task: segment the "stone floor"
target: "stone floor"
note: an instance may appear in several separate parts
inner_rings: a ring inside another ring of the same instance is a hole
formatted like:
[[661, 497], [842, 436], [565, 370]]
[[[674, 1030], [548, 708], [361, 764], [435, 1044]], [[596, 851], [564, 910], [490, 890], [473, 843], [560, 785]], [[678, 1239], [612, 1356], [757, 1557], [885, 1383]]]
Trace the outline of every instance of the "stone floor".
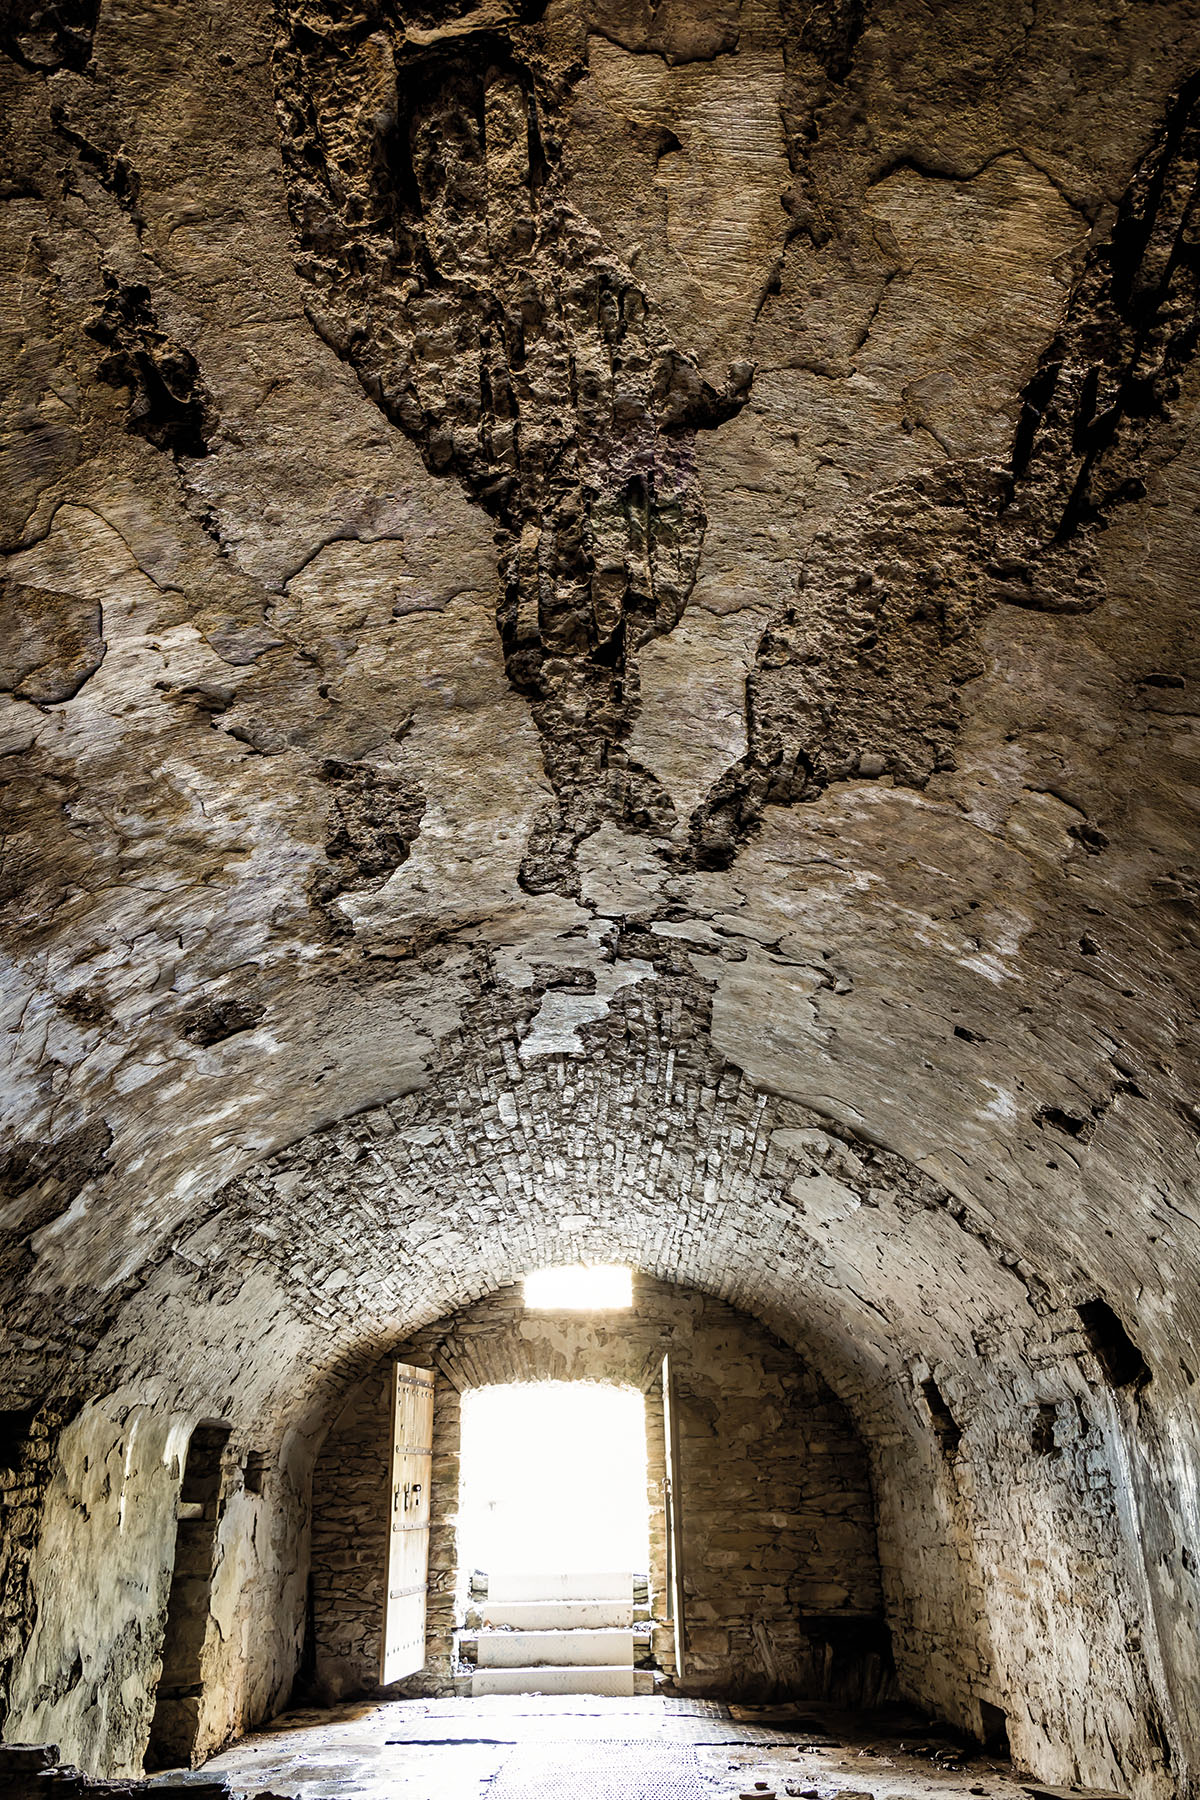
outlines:
[[196, 1779], [224, 1776], [237, 1796], [273, 1795], [292, 1800], [568, 1800], [767, 1800], [803, 1795], [813, 1800], [955, 1800], [1027, 1800], [1030, 1790], [1014, 1780], [1009, 1766], [984, 1755], [966, 1759], [958, 1769], [937, 1766], [949, 1754], [948, 1740], [922, 1732], [917, 1721], [896, 1715], [847, 1716], [807, 1705], [790, 1718], [736, 1718], [719, 1703], [643, 1698], [499, 1696], [483, 1699], [362, 1704], [286, 1715], [208, 1763]]

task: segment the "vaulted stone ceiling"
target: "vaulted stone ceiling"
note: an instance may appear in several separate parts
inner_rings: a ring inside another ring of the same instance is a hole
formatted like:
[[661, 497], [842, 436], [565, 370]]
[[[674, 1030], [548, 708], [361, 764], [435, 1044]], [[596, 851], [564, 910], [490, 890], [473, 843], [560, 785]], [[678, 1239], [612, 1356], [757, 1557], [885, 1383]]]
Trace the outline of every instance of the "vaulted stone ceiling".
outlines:
[[[1188, 1579], [1155, 1559], [1195, 1515], [1196, 1152], [1195, 539], [1200, 483], [1196, 372], [1200, 21], [1194, 4], [877, 0], [556, 0], [551, 4], [142, 6], [10, 7], [5, 39], [3, 613], [8, 1296], [10, 1405], [135, 1391], [186, 1411], [315, 1418], [347, 1371], [403, 1333], [538, 1262], [611, 1255], [726, 1295], [802, 1345], [879, 1441], [929, 1424], [913, 1397], [932, 1374], [984, 1447], [1026, 1408], [1068, 1401], [1098, 1379], [1075, 1306], [1102, 1298], [1152, 1369], [1122, 1476], [1154, 1545], [1138, 1575], [1160, 1626], [1148, 1677], [1179, 1767], [1194, 1698]], [[1157, 1767], [1136, 1727], [1113, 1755]]]

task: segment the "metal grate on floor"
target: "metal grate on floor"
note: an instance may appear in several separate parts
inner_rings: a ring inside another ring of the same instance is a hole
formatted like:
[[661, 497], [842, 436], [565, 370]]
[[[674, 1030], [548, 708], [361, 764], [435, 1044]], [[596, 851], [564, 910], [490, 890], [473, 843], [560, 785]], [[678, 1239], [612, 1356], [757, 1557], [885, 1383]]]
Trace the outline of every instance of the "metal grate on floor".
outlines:
[[516, 1748], [487, 1788], [488, 1800], [562, 1800], [568, 1793], [575, 1800], [711, 1800], [712, 1785], [704, 1776], [695, 1752], [687, 1746], [657, 1742], [595, 1739], [541, 1744], [523, 1744]]

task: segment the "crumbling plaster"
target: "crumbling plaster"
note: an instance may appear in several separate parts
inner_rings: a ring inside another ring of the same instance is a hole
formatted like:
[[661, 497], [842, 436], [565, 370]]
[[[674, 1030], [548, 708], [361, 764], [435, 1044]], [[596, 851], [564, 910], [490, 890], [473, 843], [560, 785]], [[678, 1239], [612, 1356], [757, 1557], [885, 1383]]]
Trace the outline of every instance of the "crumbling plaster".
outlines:
[[[128, 8], [14, 10], [4, 57], [7, 431], [3, 452], [6, 1045], [6, 1404], [40, 1414], [12, 1483], [2, 1598], [13, 1731], [45, 1729], [97, 1772], [137, 1765], [170, 1553], [168, 1467], [147, 1452], [143, 1529], [156, 1541], [136, 1599], [97, 1612], [84, 1682], [60, 1571], [70, 1563], [98, 1596], [129, 1547], [105, 1551], [114, 1500], [77, 1519], [78, 1442], [108, 1417], [107, 1462], [136, 1415], [143, 1444], [213, 1415], [304, 1473], [336, 1395], [388, 1343], [548, 1259], [609, 1255], [741, 1305], [807, 1356], [853, 1413], [873, 1460], [884, 1576], [902, 1680], [930, 1705], [973, 1728], [981, 1700], [1007, 1710], [1016, 1751], [1044, 1776], [1172, 1798], [1194, 1786], [1197, 1499], [1194, 965], [1194, 194], [1197, 23], [1190, 5], [767, 5], [397, 9], [334, 27], [318, 5]], [[259, 1589], [226, 1616], [212, 1742], [270, 1708], [288, 1667], [298, 1523], [277, 1495]], [[1072, 1309], [1100, 1294], [1124, 1321], [1154, 1372], [1149, 1387], [1110, 1393]], [[920, 1394], [934, 1378], [964, 1433], [948, 1460]], [[1031, 1431], [1055, 1407], [1050, 1450], [1030, 1456]]]
[[[57, 1440], [55, 1473], [44, 1496], [31, 1598], [34, 1624], [10, 1692], [9, 1735], [28, 1742], [72, 1742], [83, 1765], [139, 1775], [151, 1724], [174, 1549], [180, 1477], [194, 1420], [134, 1401], [120, 1392], [84, 1407]], [[227, 1455], [222, 1474], [209, 1609], [203, 1635], [203, 1682], [196, 1755], [204, 1756], [279, 1707], [290, 1693], [302, 1638], [308, 1549], [308, 1462], [292, 1447], [274, 1462], [259, 1494], [246, 1491], [243, 1463]]]

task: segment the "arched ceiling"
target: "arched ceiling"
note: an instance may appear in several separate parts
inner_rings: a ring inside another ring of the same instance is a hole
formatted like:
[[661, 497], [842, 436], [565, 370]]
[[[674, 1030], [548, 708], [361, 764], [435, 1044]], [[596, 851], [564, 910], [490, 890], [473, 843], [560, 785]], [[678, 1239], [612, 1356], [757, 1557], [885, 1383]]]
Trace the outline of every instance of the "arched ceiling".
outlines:
[[1196, 1310], [1194, 522], [1200, 488], [1194, 350], [1197, 24], [1191, 7], [868, 6], [622, 6], [335, 8], [289, 0], [279, 8], [100, 9], [89, 57], [87, 7], [16, 21], [8, 48], [5, 246], [11, 433], [4, 450], [6, 895], [8, 1382], [16, 1395], [149, 1373], [167, 1396], [240, 1383], [245, 1406], [322, 1387], [367, 1349], [562, 1251], [620, 1257], [731, 1297], [804, 1344], [859, 1403], [920, 1366], [1019, 1383], [1046, 1343], [1079, 1347], [1073, 1301], [1107, 1296], [1170, 1391]]

